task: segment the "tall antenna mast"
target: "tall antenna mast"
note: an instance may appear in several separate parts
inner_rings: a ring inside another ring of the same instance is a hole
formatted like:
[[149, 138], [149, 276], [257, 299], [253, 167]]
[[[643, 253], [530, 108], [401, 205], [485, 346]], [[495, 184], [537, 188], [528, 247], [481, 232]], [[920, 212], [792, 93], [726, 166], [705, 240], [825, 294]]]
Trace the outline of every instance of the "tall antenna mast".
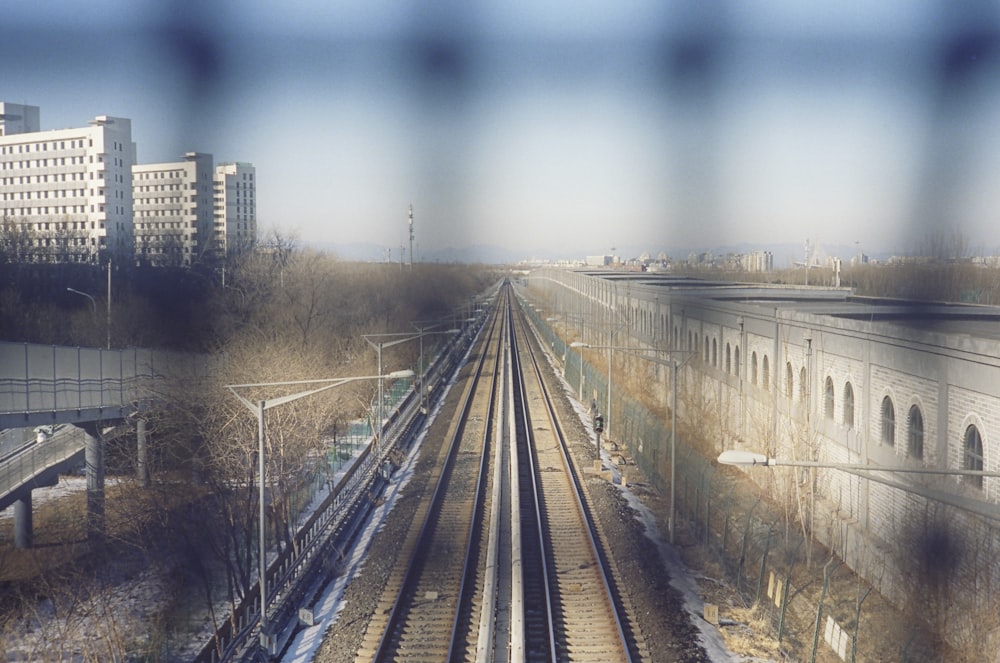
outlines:
[[805, 285], [808, 286], [809, 284], [809, 270], [811, 265], [810, 242], [808, 238], [806, 238], [805, 243]]
[[413, 242], [414, 238], [413, 215], [413, 207], [410, 203], [408, 210], [409, 238], [410, 245], [409, 262], [410, 269], [412, 270], [413, 262]]

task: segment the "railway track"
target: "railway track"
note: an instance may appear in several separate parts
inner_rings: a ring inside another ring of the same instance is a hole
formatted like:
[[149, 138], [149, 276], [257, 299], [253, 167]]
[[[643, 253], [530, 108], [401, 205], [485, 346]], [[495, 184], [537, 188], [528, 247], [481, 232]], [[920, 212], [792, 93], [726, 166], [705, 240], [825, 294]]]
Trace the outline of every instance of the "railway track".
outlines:
[[495, 315], [482, 346], [474, 375], [467, 384], [458, 414], [449, 431], [449, 442], [443, 445], [431, 479], [432, 495], [418, 508], [412, 529], [403, 544], [399, 560], [405, 561], [394, 569], [356, 659], [360, 661], [440, 661], [455, 660], [466, 638], [460, 637], [463, 614], [470, 618], [470, 601], [466, 600], [474, 575], [470, 572], [478, 562], [478, 546], [473, 535], [482, 516], [493, 425], [494, 403], [500, 372], [500, 326]]
[[428, 496], [422, 503], [401, 546], [399, 561], [388, 579], [355, 661], [630, 661], [649, 657], [641, 637], [617, 591], [596, 525], [591, 522], [587, 504], [523, 323], [506, 287], [481, 342], [474, 376], [468, 381], [427, 489]]

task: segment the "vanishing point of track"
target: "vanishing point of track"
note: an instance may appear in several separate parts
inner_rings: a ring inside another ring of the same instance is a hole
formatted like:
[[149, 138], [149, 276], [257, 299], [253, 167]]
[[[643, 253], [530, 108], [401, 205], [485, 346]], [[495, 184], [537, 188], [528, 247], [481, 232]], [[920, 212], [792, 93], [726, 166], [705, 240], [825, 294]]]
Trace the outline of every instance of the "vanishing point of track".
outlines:
[[616, 587], [598, 527], [590, 520], [585, 493], [573, 464], [522, 318], [506, 286], [475, 351], [476, 370], [466, 385], [429, 485], [430, 496], [422, 502], [400, 547], [400, 555], [356, 655], [356, 661], [628, 661], [646, 658], [645, 646]]

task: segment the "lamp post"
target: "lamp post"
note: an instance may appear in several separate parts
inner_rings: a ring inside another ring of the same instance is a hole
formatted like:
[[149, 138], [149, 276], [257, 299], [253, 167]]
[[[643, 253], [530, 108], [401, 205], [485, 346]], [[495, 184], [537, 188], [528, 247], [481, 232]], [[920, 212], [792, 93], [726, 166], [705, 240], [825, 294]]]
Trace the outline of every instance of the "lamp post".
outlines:
[[[417, 339], [421, 339], [421, 357], [422, 355], [422, 339], [425, 334], [436, 333], [445, 333], [450, 334], [459, 333], [459, 329], [450, 329], [445, 331], [435, 332], [422, 332], [415, 334], [408, 332], [372, 334], [363, 335], [364, 340], [376, 350], [377, 354], [378, 373], [382, 374], [382, 349]], [[380, 379], [378, 385], [377, 427], [379, 444], [381, 439], [383, 413], [383, 383]], [[382, 340], [386, 338], [393, 339], [388, 341]], [[421, 377], [421, 390], [422, 388], [422, 375]]]
[[[258, 423], [259, 519], [258, 556], [258, 571], [260, 598], [260, 645], [270, 656], [272, 653], [270, 635], [268, 631], [266, 577], [266, 528], [265, 495], [266, 489], [265, 476], [265, 439], [264, 416], [265, 410], [337, 387], [350, 382], [377, 379], [381, 382], [385, 378], [400, 379], [414, 376], [413, 370], [403, 370], [386, 375], [364, 376], [281, 382], [234, 384], [224, 386], [257, 417]], [[300, 385], [323, 384], [323, 386], [284, 396], [267, 400], [251, 401], [238, 393], [237, 389]]]
[[[596, 345], [580, 342], [573, 342], [570, 347], [579, 348], [587, 348], [596, 350], [607, 349], [608, 373], [608, 380], [605, 419], [605, 426], [610, 435], [610, 422], [612, 402], [613, 376], [613, 350], [618, 349], [626, 349], [610, 345]], [[581, 354], [581, 367], [582, 365], [582, 352]]]
[[[107, 319], [107, 349], [110, 349], [110, 342], [111, 334], [110, 330], [111, 326], [111, 310], [110, 297], [111, 293], [110, 284], [110, 266], [109, 264], [108, 281]], [[69, 287], [65, 290], [83, 296], [89, 299], [92, 304], [95, 324], [97, 323], [97, 306], [95, 298], [91, 295], [85, 292]]]
[[97, 320], [97, 309], [96, 302], [95, 298], [91, 295], [85, 292], [69, 287], [67, 287], [66, 290], [73, 293], [83, 296], [89, 299], [91, 303], [93, 308], [93, 312], [95, 324]]
[[978, 470], [883, 466], [815, 461], [805, 461], [787, 460], [770, 457], [765, 454], [743, 450], [728, 450], [721, 453], [717, 459], [720, 464], [748, 467], [757, 466], [771, 467], [776, 466], [784, 466], [839, 470], [879, 483], [944, 503], [996, 520], [1000, 520], [1000, 506], [954, 494], [919, 486], [903, 484], [872, 474], [876, 472], [895, 474], [919, 474], [957, 476], [1000, 477], [1000, 472]]
[[434, 331], [433, 328], [445, 324], [442, 322], [431, 323], [424, 326], [420, 326], [426, 323], [418, 321], [410, 323], [418, 330], [419, 344], [420, 342], [418, 369], [418, 380], [420, 391], [420, 401], [422, 410], [426, 411], [425, 394], [425, 381], [423, 359], [423, 336], [429, 334], [447, 334], [452, 335], [459, 334], [462, 330], [455, 328]]
[[[646, 360], [671, 366], [671, 438], [670, 442], [671, 454], [669, 537], [671, 545], [675, 542], [676, 446], [677, 377], [679, 371], [696, 352], [688, 350], [668, 350], [633, 348], [617, 346], [596, 346], [579, 342], [573, 342], [570, 347], [581, 348], [602, 349], [606, 347], [609, 349], [609, 391], [608, 404], [609, 414], [611, 401], [610, 392], [610, 353], [612, 349], [622, 351]], [[658, 355], [668, 355], [669, 359], [665, 360], [643, 353], [650, 353]], [[675, 355], [686, 355], [680, 362]], [[581, 352], [581, 374], [583, 360]]]
[[[624, 328], [624, 324], [620, 324], [615, 328], [608, 330], [609, 343], [606, 345], [595, 345], [582, 342], [572, 342], [569, 347], [578, 348], [587, 348], [597, 350], [605, 349], [609, 352], [607, 358], [608, 364], [608, 380], [607, 399], [605, 417], [605, 429], [610, 433], [610, 421], [612, 401], [613, 379], [613, 350], [637, 352], [639, 349], [613, 345], [615, 335]], [[581, 355], [581, 369], [582, 367], [582, 353]]]
[[[550, 322], [554, 322], [564, 320], [564, 330], [569, 323], [580, 326], [580, 338], [584, 338], [584, 329], [589, 328], [597, 329], [601, 325], [589, 324], [585, 321], [585, 316], [578, 314], [570, 313], [566, 313], [547, 318], [545, 319]], [[579, 354], [579, 364], [580, 368], [578, 386], [578, 400], [583, 401], [583, 360], [582, 351]], [[574, 348], [591, 347], [583, 341], [569, 342], [569, 348]], [[566, 357], [564, 354], [563, 361], [563, 373], [565, 377], [566, 365]]]

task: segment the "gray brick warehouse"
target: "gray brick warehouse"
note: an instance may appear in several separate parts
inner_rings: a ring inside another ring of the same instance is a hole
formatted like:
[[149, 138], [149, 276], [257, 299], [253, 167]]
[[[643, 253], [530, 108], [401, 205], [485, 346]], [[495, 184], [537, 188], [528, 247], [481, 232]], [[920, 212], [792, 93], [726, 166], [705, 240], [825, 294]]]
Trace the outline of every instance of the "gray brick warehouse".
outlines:
[[[784, 505], [809, 524], [812, 534], [897, 606], [931, 613], [955, 640], [997, 638], [992, 597], [1000, 586], [1000, 478], [987, 475], [1000, 469], [1000, 308], [855, 297], [848, 288], [743, 284], [599, 269], [573, 271], [542, 268], [523, 277], [524, 293], [542, 310], [538, 318], [595, 348], [612, 347], [614, 382], [643, 390], [665, 410], [675, 401], [680, 430], [696, 430], [702, 453], [711, 458], [734, 448], [794, 461], [867, 466], [862, 472], [830, 468], [745, 468], [748, 476], [765, 489], [774, 504]], [[666, 472], [664, 440], [630, 440], [634, 427], [614, 400], [608, 426], [649, 473]], [[676, 401], [671, 400], [670, 361], [682, 359]], [[604, 384], [579, 389], [587, 401], [605, 402]]]

